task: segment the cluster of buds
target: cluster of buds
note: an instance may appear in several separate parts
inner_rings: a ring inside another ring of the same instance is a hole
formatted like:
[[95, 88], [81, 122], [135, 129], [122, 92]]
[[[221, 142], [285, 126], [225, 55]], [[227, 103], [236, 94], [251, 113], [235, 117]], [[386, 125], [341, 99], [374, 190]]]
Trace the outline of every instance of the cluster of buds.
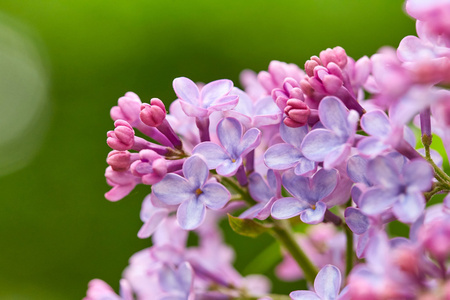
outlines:
[[[311, 289], [290, 292], [290, 299], [450, 299], [450, 176], [442, 169], [444, 150], [450, 155], [450, 91], [445, 87], [450, 81], [450, 32], [449, 28], [450, 0], [433, 1], [407, 0], [406, 11], [417, 20], [418, 37], [405, 37], [397, 50], [384, 48], [370, 58], [365, 56], [356, 61], [340, 47], [325, 50], [306, 62], [304, 72], [297, 65], [273, 61], [267, 70], [257, 74], [246, 69], [241, 75], [243, 90], [236, 88], [232, 81], [224, 79], [198, 85], [184, 76], [173, 80], [173, 88], [177, 98], [170, 106], [168, 114], [163, 102], [156, 97], [143, 104], [136, 94], [129, 92], [110, 110], [115, 129], [107, 133], [107, 143], [112, 149], [107, 158], [106, 180], [113, 188], [104, 195], [110, 202], [125, 198], [138, 184], [152, 185], [151, 191], [144, 199], [141, 212], [142, 226], [138, 233], [139, 238], [152, 238], [154, 245], [133, 255], [121, 281], [121, 292], [119, 296], [105, 283], [97, 279], [90, 282], [86, 300], [115, 299], [283, 299], [288, 296], [270, 294], [270, 282], [263, 275], [242, 276], [232, 266], [234, 253], [224, 242], [217, 223], [227, 216], [231, 228], [238, 234], [253, 237], [270, 232], [282, 246], [284, 258], [276, 268], [276, 275], [283, 280], [306, 279]], [[395, 220], [410, 227], [409, 236], [394, 236], [387, 230]], [[439, 153], [431, 148], [433, 133], [442, 139], [445, 149]], [[199, 246], [186, 247], [187, 231], [198, 234]], [[423, 149], [416, 149], [416, 138], [412, 130], [413, 124], [420, 129]], [[147, 138], [135, 136], [136, 129]]]

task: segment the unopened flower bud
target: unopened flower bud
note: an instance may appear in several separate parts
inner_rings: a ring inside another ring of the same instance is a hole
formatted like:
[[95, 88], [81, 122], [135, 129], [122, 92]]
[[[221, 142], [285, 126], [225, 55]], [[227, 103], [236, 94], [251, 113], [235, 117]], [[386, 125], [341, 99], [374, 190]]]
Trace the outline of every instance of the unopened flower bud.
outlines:
[[338, 47], [336, 47], [332, 49], [329, 48], [323, 51], [321, 51], [320, 55], [320, 59], [322, 62], [324, 66], [326, 66], [331, 62], [337, 64], [340, 68], [344, 68], [347, 64], [347, 55], [345, 51], [342, 47], [336, 46]]
[[114, 131], [109, 131], [107, 134], [107, 143], [112, 149], [120, 151], [128, 150], [132, 148], [134, 144], [134, 135], [135, 137], [134, 131], [130, 124], [126, 121], [122, 120], [117, 120], [114, 124], [116, 128]]
[[166, 111], [165, 107], [163, 103], [160, 99], [156, 98], [152, 98], [154, 99], [151, 99], [150, 104], [144, 103], [141, 106], [140, 118], [143, 123], [149, 126], [153, 127], [157, 127], [162, 124], [166, 116]]
[[120, 151], [114, 150], [109, 153], [107, 158], [107, 162], [111, 167], [114, 171], [116, 171], [120, 172], [128, 170], [130, 166], [130, 152], [126, 151]]
[[292, 98], [287, 101], [286, 106], [284, 111], [288, 117], [284, 121], [285, 124], [290, 127], [299, 127], [303, 126], [307, 123], [310, 113], [310, 109], [307, 104], [305, 104], [301, 99]]

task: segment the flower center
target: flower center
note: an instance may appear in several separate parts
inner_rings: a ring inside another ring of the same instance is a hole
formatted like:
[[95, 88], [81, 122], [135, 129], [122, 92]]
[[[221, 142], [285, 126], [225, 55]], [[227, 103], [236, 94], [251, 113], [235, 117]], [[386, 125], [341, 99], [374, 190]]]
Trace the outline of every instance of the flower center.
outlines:
[[199, 188], [195, 191], [196, 196], [198, 196], [204, 192]]
[[233, 157], [231, 160], [233, 163], [236, 162], [236, 161]]

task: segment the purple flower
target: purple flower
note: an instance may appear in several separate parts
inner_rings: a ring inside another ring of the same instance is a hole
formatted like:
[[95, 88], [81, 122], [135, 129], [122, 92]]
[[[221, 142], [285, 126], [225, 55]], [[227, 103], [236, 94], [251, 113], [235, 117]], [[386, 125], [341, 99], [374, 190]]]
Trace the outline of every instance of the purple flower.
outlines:
[[317, 224], [322, 222], [327, 206], [322, 200], [332, 193], [336, 186], [338, 181], [338, 174], [336, 170], [329, 170], [321, 169], [311, 178], [304, 177], [295, 175], [294, 171], [288, 171], [284, 173], [282, 179], [283, 185], [294, 197], [281, 198], [274, 203], [271, 213], [274, 218], [279, 219], [285, 219], [300, 215], [300, 219], [305, 223], [312, 224]]
[[105, 198], [111, 201], [117, 201], [128, 195], [134, 188], [138, 184], [142, 182], [140, 177], [134, 176], [129, 170], [123, 172], [113, 171], [112, 167], [108, 167], [105, 172], [105, 175], [108, 185], [112, 186], [112, 189], [105, 194]]
[[231, 176], [235, 174], [242, 163], [245, 156], [259, 145], [261, 138], [261, 131], [255, 128], [252, 128], [243, 134], [242, 126], [238, 120], [234, 118], [224, 118], [217, 124], [217, 136], [221, 145], [211, 142], [202, 142], [193, 149], [193, 153], [201, 155], [205, 160], [209, 169], [216, 169], [217, 173], [223, 176]]
[[212, 112], [232, 109], [238, 102], [238, 96], [234, 95], [228, 95], [233, 87], [232, 81], [228, 80], [217, 80], [206, 84], [199, 92], [199, 89], [195, 83], [186, 77], [178, 77], [173, 82], [173, 88], [178, 97], [181, 101], [180, 103], [183, 110], [188, 116], [195, 117], [208, 117]]
[[310, 160], [303, 155], [301, 145], [303, 139], [308, 132], [307, 126], [298, 127], [296, 128], [289, 127], [284, 123], [280, 123], [280, 132], [281, 138], [287, 143], [282, 143], [271, 146], [264, 154], [264, 163], [270, 168], [277, 170], [283, 170], [293, 168], [296, 175], [308, 176], [313, 174], [316, 170], [317, 166], [316, 162]]
[[273, 204], [277, 199], [281, 198], [281, 180], [280, 175], [272, 170], [268, 170], [267, 177], [267, 183], [260, 174], [255, 172], [249, 175], [249, 192], [253, 199], [258, 202], [257, 204], [242, 213], [239, 217], [242, 218], [257, 218], [261, 220], [267, 219], [270, 215], [271, 208]]
[[321, 128], [315, 129], [308, 133], [303, 140], [301, 147], [303, 155], [310, 160], [318, 162], [324, 162], [324, 168], [329, 169], [334, 167], [340, 164], [348, 157], [355, 138], [356, 127], [359, 117], [356, 111], [348, 111], [342, 102], [336, 97], [331, 96], [323, 98], [319, 105], [319, 114], [320, 120], [325, 128]]
[[179, 265], [177, 269], [167, 265], [164, 265], [159, 272], [158, 277], [161, 290], [165, 293], [158, 299], [165, 300], [187, 300], [194, 299], [193, 283], [194, 279], [194, 272], [192, 268], [188, 262], [184, 262]]
[[379, 156], [368, 162], [367, 173], [367, 177], [375, 186], [362, 193], [359, 203], [361, 210], [368, 215], [377, 215], [382, 213], [391, 207], [395, 216], [402, 222], [411, 223], [415, 221], [422, 213], [425, 206], [425, 200], [422, 193], [430, 189], [434, 175], [432, 169], [428, 163], [423, 160], [413, 160], [404, 165], [400, 170], [393, 160], [387, 157]]
[[159, 200], [168, 205], [179, 205], [177, 213], [177, 218], [181, 227], [186, 230], [191, 230], [196, 228], [203, 222], [205, 215], [206, 207], [215, 210], [222, 208], [227, 203], [231, 196], [228, 190], [222, 185], [216, 182], [208, 182], [209, 171], [205, 162], [198, 156], [194, 155], [186, 160], [183, 166], [183, 171], [184, 177], [171, 173], [167, 174], [161, 181], [153, 186], [152, 191]]
[[300, 290], [291, 292], [290, 295], [291, 299], [296, 300], [333, 300], [339, 298], [339, 294], [341, 282], [341, 274], [338, 268], [332, 265], [328, 264], [321, 269], [317, 275], [314, 281], [314, 288], [315, 292], [310, 291], [306, 291]]

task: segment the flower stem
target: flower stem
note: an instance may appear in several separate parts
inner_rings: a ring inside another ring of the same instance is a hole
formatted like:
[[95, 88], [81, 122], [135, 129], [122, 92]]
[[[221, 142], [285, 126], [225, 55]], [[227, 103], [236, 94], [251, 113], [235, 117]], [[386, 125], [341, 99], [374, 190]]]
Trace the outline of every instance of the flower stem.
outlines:
[[318, 271], [316, 267], [310, 260], [306, 254], [303, 251], [297, 242], [286, 220], [273, 220], [274, 227], [272, 229], [273, 234], [289, 252], [298, 264], [302, 270], [305, 276], [305, 278], [309, 283], [313, 284]]
[[351, 271], [353, 267], [354, 262], [354, 258], [353, 239], [353, 233], [347, 225], [345, 225], [344, 228], [346, 236], [346, 276], [348, 276]]

